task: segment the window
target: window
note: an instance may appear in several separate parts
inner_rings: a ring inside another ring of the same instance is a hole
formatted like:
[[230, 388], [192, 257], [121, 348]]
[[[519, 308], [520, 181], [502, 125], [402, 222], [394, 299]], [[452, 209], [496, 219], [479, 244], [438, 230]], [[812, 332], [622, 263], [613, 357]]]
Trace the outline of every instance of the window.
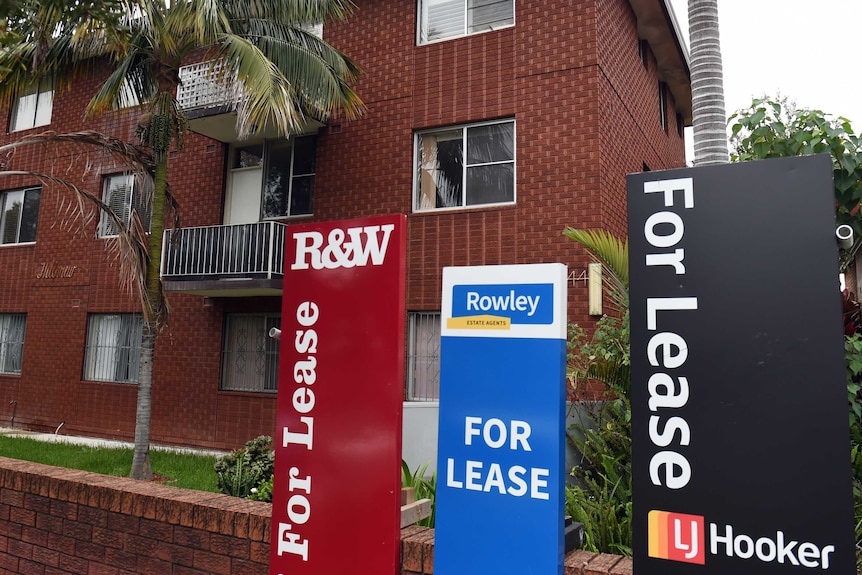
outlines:
[[25, 130], [50, 124], [53, 104], [53, 82], [50, 78], [32, 85], [26, 93], [20, 96], [13, 107], [10, 132]]
[[31, 188], [0, 193], [0, 244], [32, 243], [36, 241], [36, 236], [41, 192], [41, 188]]
[[23, 349], [26, 321], [26, 314], [16, 314], [0, 313], [0, 374], [21, 374], [23, 353]]
[[264, 392], [276, 392], [278, 387], [279, 341], [268, 336], [271, 328], [280, 328], [281, 314], [227, 314], [225, 324], [225, 332], [222, 350], [222, 377], [221, 390]]
[[437, 401], [439, 397], [441, 335], [440, 330], [441, 319], [440, 312], [408, 312], [408, 371], [407, 392], [406, 396], [408, 401]]
[[[140, 217], [145, 230], [149, 231], [150, 221], [149, 189], [143, 183], [143, 179], [132, 174], [117, 174], [104, 177], [103, 192], [103, 201], [123, 223], [125, 226], [129, 226], [132, 210], [136, 211]], [[99, 231], [99, 237], [109, 237], [118, 235], [121, 230], [116, 222], [106, 214], [102, 213]]]
[[134, 383], [138, 381], [140, 355], [143, 325], [142, 317], [137, 314], [92, 314], [89, 318], [86, 347], [84, 380], [96, 381]]
[[638, 45], [639, 57], [644, 67], [648, 67], [649, 59], [649, 45], [647, 41], [639, 38]]
[[497, 29], [514, 25], [514, 0], [419, 0], [420, 19], [419, 42], [424, 43]]
[[416, 190], [414, 207], [416, 211], [482, 205], [511, 203], [515, 201], [515, 122], [511, 121], [488, 123], [418, 133], [416, 139]]
[[277, 140], [267, 142], [266, 148], [265, 171], [263, 186], [263, 217], [269, 218], [312, 214], [312, 202], [315, 174], [316, 150], [316, 136], [305, 136], [290, 140]]
[[663, 82], [659, 82], [658, 90], [659, 100], [660, 124], [663, 130], [667, 131], [668, 127], [667, 106], [667, 85]]

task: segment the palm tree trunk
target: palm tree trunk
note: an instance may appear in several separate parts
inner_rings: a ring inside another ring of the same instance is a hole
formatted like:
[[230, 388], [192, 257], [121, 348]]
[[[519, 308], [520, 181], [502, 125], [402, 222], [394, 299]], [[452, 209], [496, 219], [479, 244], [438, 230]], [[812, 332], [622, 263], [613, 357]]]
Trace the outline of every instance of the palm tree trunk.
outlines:
[[158, 154], [153, 187], [152, 210], [148, 250], [147, 275], [147, 304], [141, 346], [136, 417], [134, 454], [130, 478], [148, 480], [153, 477], [149, 456], [150, 444], [151, 403], [153, 376], [153, 360], [155, 345], [160, 319], [163, 314], [159, 270], [164, 228], [164, 220], [167, 174], [167, 153]]
[[725, 163], [729, 161], [723, 81], [723, 74], [719, 35], [718, 0], [688, 0], [688, 14], [690, 33], [693, 122], [695, 165], [704, 165]]

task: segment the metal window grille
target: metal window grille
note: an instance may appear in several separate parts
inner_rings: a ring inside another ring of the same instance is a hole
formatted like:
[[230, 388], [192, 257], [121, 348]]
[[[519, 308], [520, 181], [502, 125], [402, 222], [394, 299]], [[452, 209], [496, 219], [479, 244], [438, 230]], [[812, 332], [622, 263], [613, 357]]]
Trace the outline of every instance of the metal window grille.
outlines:
[[440, 346], [441, 342], [440, 325], [441, 319], [440, 312], [408, 312], [408, 368], [407, 401], [439, 401], [440, 363]]
[[281, 314], [227, 314], [225, 322], [225, 332], [222, 350], [222, 374], [221, 389], [234, 391], [275, 392], [278, 387], [279, 342], [268, 335], [271, 328], [280, 328]]
[[138, 314], [91, 314], [88, 325], [84, 380], [129, 383], [137, 383], [138, 379], [143, 324], [142, 317]]
[[23, 353], [23, 347], [26, 324], [26, 314], [0, 314], [0, 373], [7, 374], [21, 374]]

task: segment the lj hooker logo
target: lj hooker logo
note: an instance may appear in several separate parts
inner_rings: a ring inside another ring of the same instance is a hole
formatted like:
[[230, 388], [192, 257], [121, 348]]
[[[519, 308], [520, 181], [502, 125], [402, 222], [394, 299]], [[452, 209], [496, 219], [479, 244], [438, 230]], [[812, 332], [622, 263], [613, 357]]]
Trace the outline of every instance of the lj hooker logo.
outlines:
[[733, 526], [709, 523], [709, 534], [705, 534], [705, 518], [701, 516], [653, 510], [648, 513], [648, 556], [654, 558], [705, 565], [706, 554], [744, 560], [755, 560], [767, 563], [775, 562], [784, 565], [814, 569], [829, 570], [832, 555], [837, 548], [833, 545], [821, 545], [813, 542], [796, 539], [781, 530], [759, 536], [752, 536], [741, 532]]
[[479, 285], [454, 285], [452, 297], [452, 317], [447, 318], [447, 327], [451, 329], [472, 329], [509, 330], [512, 325], [549, 325], [553, 323], [553, 284], [501, 284]]
[[648, 533], [649, 557], [705, 565], [704, 529], [704, 517], [700, 516], [654, 510], [649, 512], [648, 517], [649, 528]]

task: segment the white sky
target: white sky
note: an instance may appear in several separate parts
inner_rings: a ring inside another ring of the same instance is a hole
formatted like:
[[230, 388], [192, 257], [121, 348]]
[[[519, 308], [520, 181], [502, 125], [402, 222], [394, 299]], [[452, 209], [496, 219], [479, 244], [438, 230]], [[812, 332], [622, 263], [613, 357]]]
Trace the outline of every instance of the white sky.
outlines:
[[[862, 130], [862, 69], [859, 65], [858, 39], [862, 28], [862, 0], [719, 0], [719, 17], [727, 114], [749, 106], [753, 97], [781, 94], [796, 102], [799, 107], [816, 108], [834, 116], [843, 116], [850, 119], [857, 134]], [[685, 38], [688, 43], [687, 9], [688, 0], [670, 0]], [[691, 134], [689, 129], [686, 135], [689, 147], [687, 154], [691, 161]]]

